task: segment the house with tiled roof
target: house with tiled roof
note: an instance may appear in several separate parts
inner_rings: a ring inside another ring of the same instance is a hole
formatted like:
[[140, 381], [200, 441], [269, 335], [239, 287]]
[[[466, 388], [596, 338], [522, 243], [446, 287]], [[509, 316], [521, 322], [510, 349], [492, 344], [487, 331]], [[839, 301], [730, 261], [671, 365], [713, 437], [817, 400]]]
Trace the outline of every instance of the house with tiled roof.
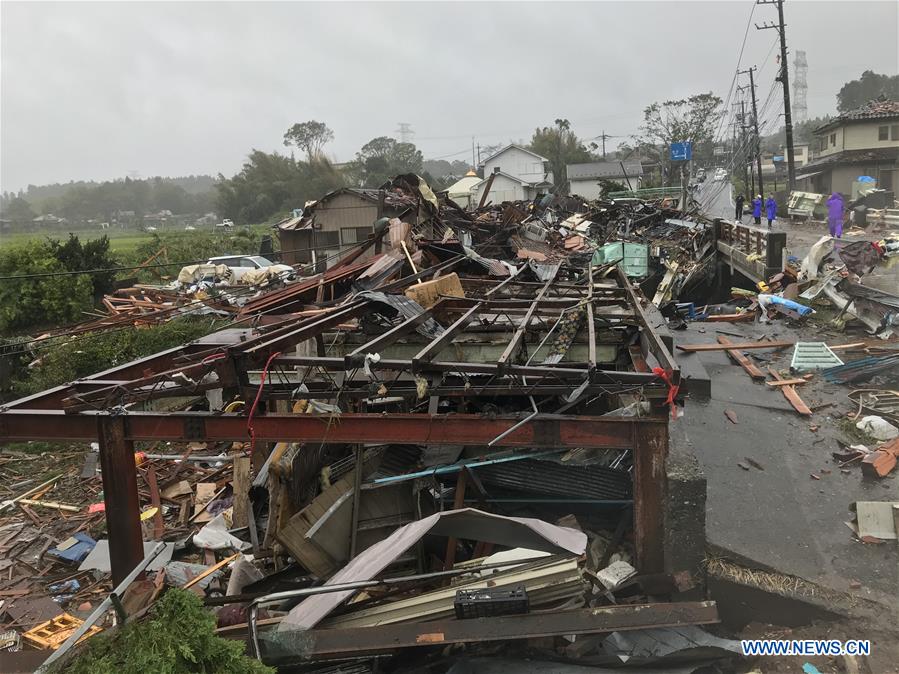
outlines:
[[879, 188], [895, 191], [899, 189], [899, 111], [899, 101], [885, 100], [875, 100], [858, 109], [847, 112], [832, 119], [814, 131], [813, 149], [816, 153], [815, 159], [797, 171], [797, 190], [821, 193], [840, 192], [846, 195], [852, 195], [853, 184], [862, 176], [867, 176], [875, 179]]

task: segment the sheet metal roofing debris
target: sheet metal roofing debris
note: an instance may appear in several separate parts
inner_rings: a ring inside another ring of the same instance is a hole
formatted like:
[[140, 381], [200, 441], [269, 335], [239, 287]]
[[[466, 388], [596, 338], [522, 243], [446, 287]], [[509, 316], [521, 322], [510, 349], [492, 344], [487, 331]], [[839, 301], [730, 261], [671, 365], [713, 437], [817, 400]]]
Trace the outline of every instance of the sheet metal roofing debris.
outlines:
[[823, 342], [796, 342], [790, 366], [792, 372], [805, 372], [843, 365], [843, 361]]

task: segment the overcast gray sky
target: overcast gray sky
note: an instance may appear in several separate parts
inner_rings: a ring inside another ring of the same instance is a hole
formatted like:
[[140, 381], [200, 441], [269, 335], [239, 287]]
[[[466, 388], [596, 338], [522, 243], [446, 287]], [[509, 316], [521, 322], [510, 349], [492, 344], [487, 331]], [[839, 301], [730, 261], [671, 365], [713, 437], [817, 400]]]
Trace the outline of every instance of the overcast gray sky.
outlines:
[[[718, 0], [703, 2], [302, 3], [81, 3], [1, 2], [0, 11], [0, 190], [15, 190], [31, 184], [121, 177], [133, 171], [142, 176], [235, 173], [251, 148], [280, 151], [283, 131], [294, 122], [315, 119], [328, 123], [337, 138], [326, 150], [342, 162], [372, 137], [394, 134], [399, 121], [411, 123], [417, 144], [428, 158], [469, 159], [472, 135], [482, 144], [529, 138], [534, 127], [566, 116], [580, 136], [589, 138], [603, 133], [625, 136], [636, 131], [647, 103], [709, 90], [726, 97], [751, 10], [754, 21], [777, 20], [774, 6], [753, 6], [753, 0]], [[899, 2], [790, 0], [785, 6], [789, 46], [807, 51], [809, 114], [833, 113], [837, 89], [867, 68], [893, 75], [899, 70]], [[776, 68], [775, 32], [750, 29], [742, 63], [759, 65], [760, 97], [768, 95]]]

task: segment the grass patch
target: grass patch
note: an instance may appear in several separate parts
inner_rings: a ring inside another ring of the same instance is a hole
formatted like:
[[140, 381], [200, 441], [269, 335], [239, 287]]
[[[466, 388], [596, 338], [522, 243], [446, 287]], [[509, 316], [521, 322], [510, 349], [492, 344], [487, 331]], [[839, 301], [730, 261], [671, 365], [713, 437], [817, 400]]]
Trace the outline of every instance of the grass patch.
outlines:
[[853, 444], [863, 444], [870, 447], [877, 445], [879, 441], [856, 427], [856, 423], [858, 420], [847, 416], [839, 420], [839, 427], [844, 436]]

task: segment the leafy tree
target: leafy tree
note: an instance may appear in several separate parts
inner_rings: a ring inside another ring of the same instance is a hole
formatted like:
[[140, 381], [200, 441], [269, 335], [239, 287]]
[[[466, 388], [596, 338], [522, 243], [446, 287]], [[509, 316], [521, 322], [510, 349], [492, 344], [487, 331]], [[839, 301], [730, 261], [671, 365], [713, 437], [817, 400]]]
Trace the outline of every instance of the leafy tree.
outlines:
[[82, 312], [92, 308], [93, 286], [89, 275], [57, 276], [41, 276], [42, 274], [63, 272], [67, 271], [62, 262], [54, 255], [49, 241], [32, 240], [25, 243], [0, 249], [0, 276], [22, 276], [26, 278], [0, 280], [0, 333], [7, 333], [31, 327], [74, 322], [83, 318]]
[[411, 143], [405, 143], [399, 142], [392, 138], [382, 136], [371, 140], [361, 148], [350, 168], [350, 174], [364, 187], [378, 187], [394, 176], [407, 173], [421, 174], [423, 170], [423, 154]]
[[322, 154], [323, 146], [334, 139], [333, 131], [326, 124], [313, 120], [294, 124], [284, 135], [284, 146], [294, 145], [305, 152], [308, 160], [311, 161]]
[[552, 127], [537, 128], [532, 137], [529, 149], [547, 158], [550, 164], [555, 185], [554, 191], [559, 194], [567, 194], [569, 190], [567, 175], [567, 164], [579, 163], [591, 160], [590, 152], [571, 130], [570, 123], [567, 119], [556, 119]]
[[[227, 325], [228, 320], [194, 316], [187, 316], [138, 330], [125, 330], [101, 332], [78, 335], [67, 341], [57, 341], [52, 348], [38, 349], [34, 352], [40, 361], [29, 367], [25, 361], [14, 364], [13, 373], [9, 378], [9, 389], [17, 397], [48, 389], [110, 367], [135, 360], [197, 339]], [[23, 340], [18, 340], [12, 345], [17, 353], [22, 350]]]
[[2, 209], [2, 217], [16, 223], [30, 223], [35, 216], [35, 214], [29, 202], [19, 196], [13, 196], [7, 200], [5, 198]]
[[[802, 122], [794, 123], [793, 132], [794, 143], [812, 143], [814, 138], [814, 130], [831, 120], [831, 116], [827, 116], [813, 118]], [[786, 141], [785, 127], [781, 126], [776, 133], [763, 137], [761, 145], [763, 152], [771, 152], [775, 153], [779, 152], [785, 147]]]
[[618, 181], [604, 179], [599, 181], [600, 188], [603, 195], [610, 193], [627, 191], [629, 190], [628, 186]]
[[309, 162], [297, 161], [293, 157], [253, 150], [242, 168], [241, 172], [229, 179], [221, 175], [216, 185], [218, 196], [216, 201], [218, 212], [240, 224], [265, 222], [277, 214], [287, 212], [294, 208], [302, 207], [305, 202], [345, 185], [345, 178], [324, 156], [318, 155]]
[[846, 83], [837, 94], [837, 109], [841, 114], [862, 107], [870, 101], [882, 97], [891, 100], [899, 100], [899, 75], [890, 76], [875, 73], [870, 70], [865, 70], [859, 78]]
[[[105, 236], [82, 243], [76, 235], [70, 233], [67, 241], [63, 243], [57, 240], [48, 240], [48, 245], [52, 254], [63, 266], [68, 271], [81, 271], [97, 269], [113, 269], [116, 265], [116, 261], [111, 255], [109, 238]], [[87, 276], [91, 281], [94, 297], [98, 298], [104, 294], [112, 291], [115, 286], [115, 271], [100, 273], [94, 273]]]
[[[642, 134], [641, 143], [661, 146], [660, 161], [664, 164], [669, 164], [668, 149], [673, 142], [692, 141], [694, 159], [707, 160], [712, 157], [713, 138], [721, 113], [722, 99], [710, 92], [690, 96], [684, 99], [653, 103], [644, 109], [644, 119], [641, 129]], [[672, 176], [672, 171], [668, 170], [668, 176]]]
[[424, 160], [422, 169], [434, 178], [439, 179], [449, 178], [458, 179], [467, 173], [471, 167], [468, 162], [457, 160], [451, 162], [444, 160]]

